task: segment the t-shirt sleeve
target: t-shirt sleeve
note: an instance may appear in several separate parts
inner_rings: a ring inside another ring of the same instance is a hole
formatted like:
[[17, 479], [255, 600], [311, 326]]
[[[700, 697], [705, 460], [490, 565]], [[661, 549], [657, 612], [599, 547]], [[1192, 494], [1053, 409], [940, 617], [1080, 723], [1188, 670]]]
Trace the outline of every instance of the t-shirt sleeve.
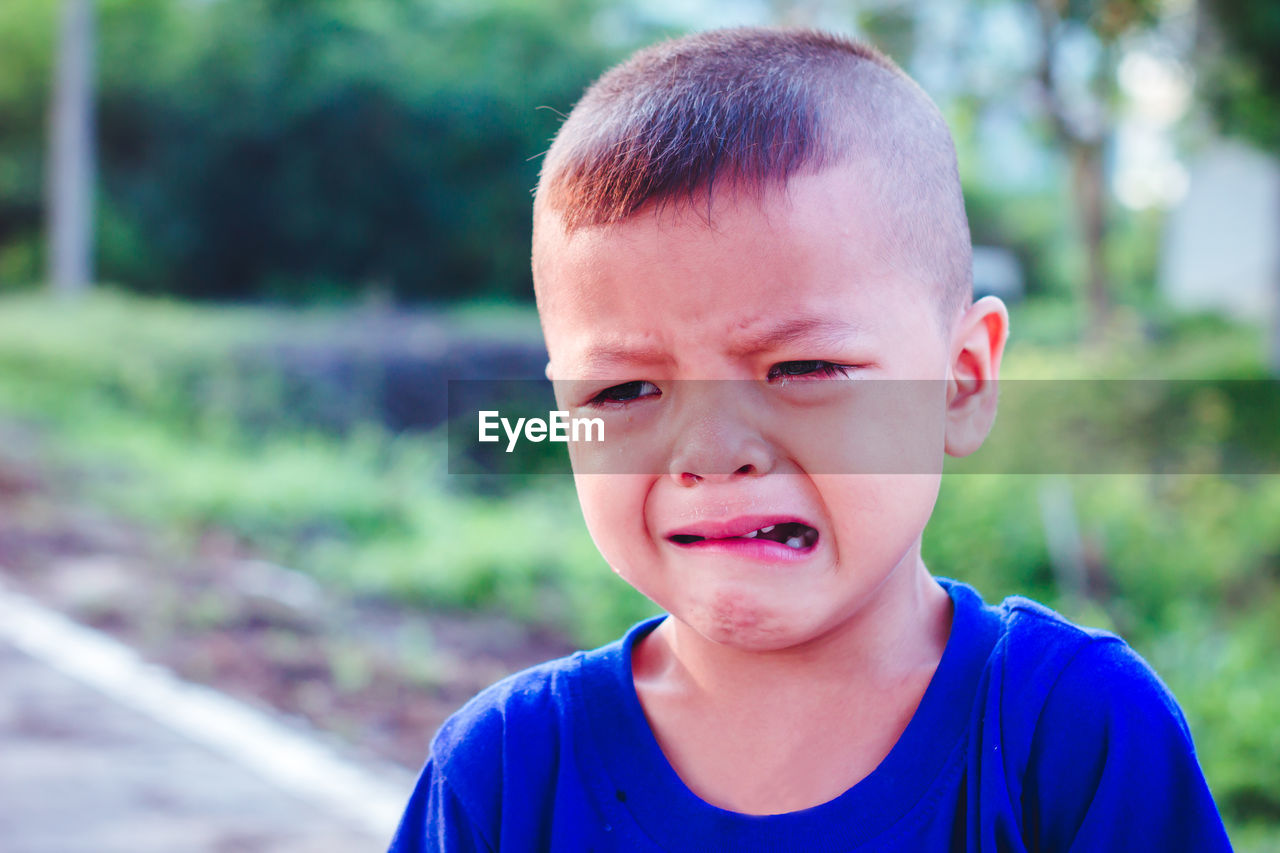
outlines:
[[1023, 792], [1024, 828], [1030, 848], [1043, 851], [1219, 851], [1232, 849], [1197, 759], [1189, 730], [1176, 700], [1150, 667], [1118, 637], [1092, 638], [1067, 664], [1049, 693], [1033, 737]]
[[388, 853], [427, 853], [437, 851], [468, 853], [472, 851], [493, 851], [492, 847], [442, 773], [432, 760], [428, 760], [418, 780], [389, 849]]

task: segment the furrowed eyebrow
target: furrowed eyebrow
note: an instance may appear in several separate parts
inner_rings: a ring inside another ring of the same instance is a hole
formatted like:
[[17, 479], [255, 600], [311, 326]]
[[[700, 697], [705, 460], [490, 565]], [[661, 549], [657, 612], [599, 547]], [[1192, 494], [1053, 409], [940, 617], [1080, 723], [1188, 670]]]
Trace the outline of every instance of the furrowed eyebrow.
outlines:
[[[727, 349], [733, 357], [742, 357], [770, 351], [801, 342], [820, 347], [837, 346], [865, 333], [862, 327], [842, 320], [820, 317], [803, 317], [786, 321], [778, 325], [749, 333]], [[606, 345], [589, 350], [582, 357], [582, 367], [589, 372], [604, 372], [621, 366], [670, 364], [672, 360], [669, 353], [660, 348], [613, 346]]]
[[729, 348], [730, 354], [739, 357], [775, 350], [793, 344], [802, 342], [819, 346], [836, 346], [846, 342], [849, 338], [864, 335], [865, 331], [862, 327], [841, 320], [819, 317], [805, 317], [787, 321], [776, 326], [748, 334]]
[[603, 371], [623, 365], [652, 365], [670, 363], [669, 355], [661, 349], [639, 347], [635, 348], [621, 347], [603, 347], [590, 350], [583, 355], [583, 365], [587, 371]]

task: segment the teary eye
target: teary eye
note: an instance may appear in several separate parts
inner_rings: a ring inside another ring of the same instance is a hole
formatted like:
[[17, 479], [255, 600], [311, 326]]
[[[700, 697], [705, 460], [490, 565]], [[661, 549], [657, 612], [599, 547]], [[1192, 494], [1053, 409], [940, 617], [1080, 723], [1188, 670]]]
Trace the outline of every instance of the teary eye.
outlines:
[[815, 375], [831, 377], [846, 377], [853, 365], [844, 365], [821, 360], [803, 360], [782, 362], [774, 365], [768, 370], [767, 379], [771, 381], [789, 378]]
[[609, 387], [599, 392], [589, 401], [589, 405], [599, 405], [613, 403], [624, 403], [647, 397], [660, 395], [660, 390], [651, 382], [637, 380]]

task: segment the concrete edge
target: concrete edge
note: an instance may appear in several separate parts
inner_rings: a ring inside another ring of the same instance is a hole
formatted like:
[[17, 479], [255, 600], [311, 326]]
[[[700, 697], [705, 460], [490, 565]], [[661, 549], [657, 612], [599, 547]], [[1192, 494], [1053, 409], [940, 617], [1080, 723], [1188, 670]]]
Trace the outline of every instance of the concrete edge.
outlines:
[[330, 747], [246, 704], [209, 687], [184, 681], [163, 667], [144, 661], [133, 649], [100, 632], [81, 625], [0, 583], [0, 637], [51, 668], [84, 684], [247, 769], [285, 792], [312, 802], [356, 828], [390, 841], [413, 784], [411, 774], [391, 765], [378, 775], [345, 759]]

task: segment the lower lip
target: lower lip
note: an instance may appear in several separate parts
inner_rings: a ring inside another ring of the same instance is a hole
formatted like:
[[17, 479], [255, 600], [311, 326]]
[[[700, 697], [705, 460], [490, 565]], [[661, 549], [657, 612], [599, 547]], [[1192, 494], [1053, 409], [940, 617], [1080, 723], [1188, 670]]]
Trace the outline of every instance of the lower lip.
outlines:
[[727, 538], [725, 539], [707, 539], [687, 544], [671, 543], [681, 550], [729, 554], [772, 562], [795, 562], [805, 559], [816, 550], [817, 545], [799, 549], [792, 548], [782, 543], [764, 539]]

